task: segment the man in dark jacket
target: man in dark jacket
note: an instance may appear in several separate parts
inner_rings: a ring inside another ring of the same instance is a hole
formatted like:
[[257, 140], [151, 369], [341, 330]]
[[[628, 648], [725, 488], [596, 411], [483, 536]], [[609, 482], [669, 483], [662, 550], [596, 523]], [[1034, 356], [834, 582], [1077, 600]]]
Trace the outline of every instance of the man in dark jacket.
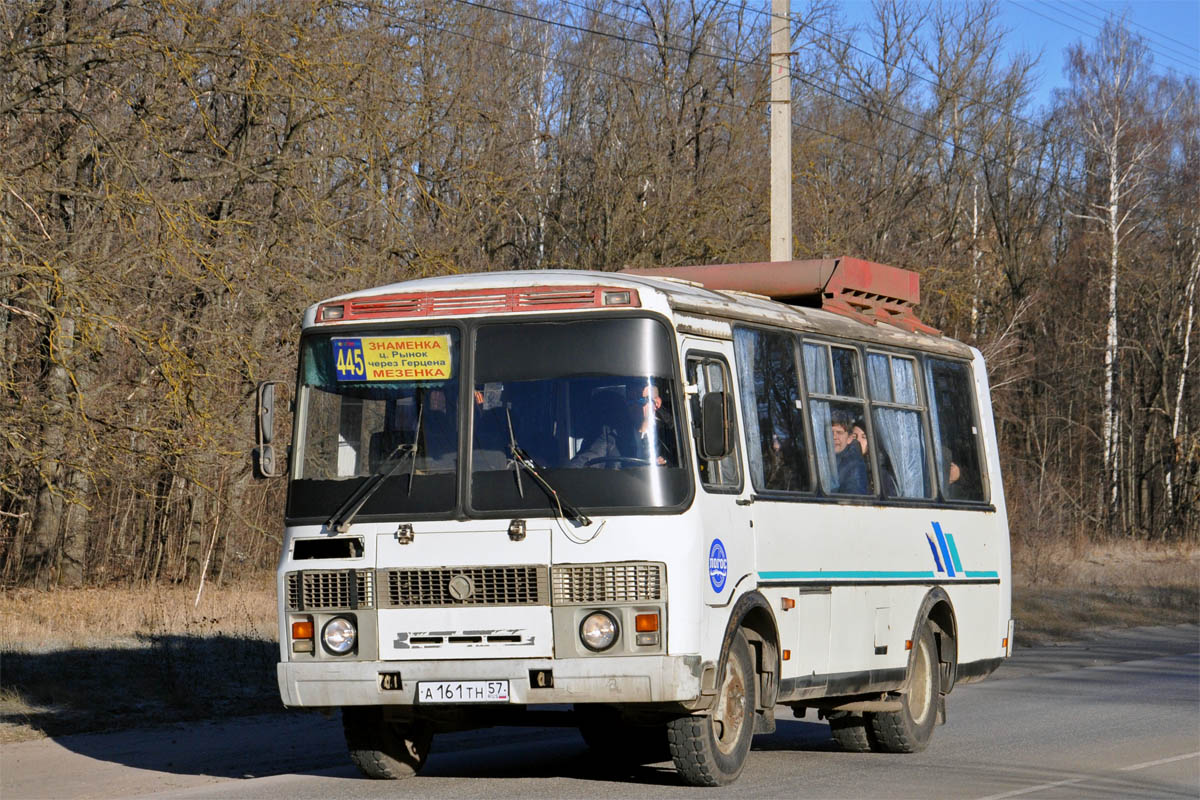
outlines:
[[867, 494], [869, 490], [868, 472], [861, 448], [854, 442], [853, 432], [853, 418], [849, 413], [835, 410], [832, 414], [831, 429], [831, 436], [837, 464], [838, 481], [835, 491], [839, 493], [854, 494]]

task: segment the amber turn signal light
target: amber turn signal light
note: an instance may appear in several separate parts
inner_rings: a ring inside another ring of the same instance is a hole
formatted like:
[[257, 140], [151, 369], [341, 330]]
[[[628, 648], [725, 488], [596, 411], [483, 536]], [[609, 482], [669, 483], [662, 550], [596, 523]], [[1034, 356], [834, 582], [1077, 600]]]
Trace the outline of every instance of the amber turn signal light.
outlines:
[[292, 622], [292, 639], [313, 639], [314, 635], [314, 626], [311, 619]]
[[638, 632], [655, 632], [659, 630], [659, 617], [657, 613], [648, 613], [646, 614], [638, 614], [635, 618], [635, 630]]

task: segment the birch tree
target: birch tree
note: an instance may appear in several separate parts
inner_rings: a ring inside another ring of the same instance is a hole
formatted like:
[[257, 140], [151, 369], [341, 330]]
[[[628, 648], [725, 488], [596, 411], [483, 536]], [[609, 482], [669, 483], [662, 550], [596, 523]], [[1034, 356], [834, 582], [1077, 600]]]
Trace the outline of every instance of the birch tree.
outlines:
[[1122, 243], [1139, 224], [1139, 210], [1146, 196], [1147, 164], [1159, 145], [1150, 119], [1162, 110], [1150, 107], [1151, 59], [1145, 40], [1129, 31], [1123, 20], [1110, 18], [1091, 47], [1079, 43], [1068, 50], [1069, 97], [1087, 145], [1084, 162], [1090, 192], [1080, 216], [1099, 225], [1106, 235], [1107, 267], [1107, 308], [1105, 332], [1102, 425], [1102, 443], [1104, 502], [1111, 522], [1118, 500], [1120, 413], [1118, 357], [1120, 345], [1118, 312], [1119, 282]]

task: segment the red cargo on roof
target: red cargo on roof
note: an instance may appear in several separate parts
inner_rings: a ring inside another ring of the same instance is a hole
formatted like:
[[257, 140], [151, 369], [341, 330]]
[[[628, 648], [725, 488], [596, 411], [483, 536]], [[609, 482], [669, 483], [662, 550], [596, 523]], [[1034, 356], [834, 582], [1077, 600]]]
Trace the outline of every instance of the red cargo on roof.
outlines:
[[933, 333], [939, 332], [920, 321], [913, 310], [920, 298], [918, 274], [912, 271], [850, 257], [829, 259], [709, 265], [622, 270], [627, 274], [651, 277], [668, 277], [692, 281], [709, 289], [749, 292], [790, 304], [820, 308], [852, 317], [868, 323], [886, 322], [906, 330]]

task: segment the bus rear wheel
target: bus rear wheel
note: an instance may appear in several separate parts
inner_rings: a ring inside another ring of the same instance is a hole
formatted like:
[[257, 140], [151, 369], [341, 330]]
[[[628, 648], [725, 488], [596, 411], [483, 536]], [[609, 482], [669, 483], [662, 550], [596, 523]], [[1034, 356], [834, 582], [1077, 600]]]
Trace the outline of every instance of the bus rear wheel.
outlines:
[[848, 752], [868, 752], [873, 749], [869, 734], [867, 722], [862, 713], [846, 712], [833, 712], [828, 718], [832, 736], [841, 749]]
[[923, 751], [927, 746], [936, 723], [940, 684], [940, 671], [935, 639], [930, 625], [925, 623], [914, 644], [915, 650], [908, 688], [902, 697], [902, 707], [899, 711], [869, 713], [865, 715], [868, 720], [873, 748], [884, 752], [909, 753]]
[[381, 708], [368, 706], [343, 707], [343, 729], [351, 760], [364, 776], [375, 779], [403, 779], [415, 775], [425, 763], [431, 747], [432, 730], [427, 724], [418, 722], [404, 723], [393, 722], [385, 719]]
[[755, 720], [756, 694], [756, 676], [749, 645], [744, 635], [739, 631], [734, 637], [726, 654], [716, 698], [709, 714], [701, 716], [688, 716], [677, 718], [668, 723], [668, 740], [673, 761], [681, 777], [687, 784], [695, 786], [717, 786], [726, 785], [736, 780], [743, 768], [750, 749]]

